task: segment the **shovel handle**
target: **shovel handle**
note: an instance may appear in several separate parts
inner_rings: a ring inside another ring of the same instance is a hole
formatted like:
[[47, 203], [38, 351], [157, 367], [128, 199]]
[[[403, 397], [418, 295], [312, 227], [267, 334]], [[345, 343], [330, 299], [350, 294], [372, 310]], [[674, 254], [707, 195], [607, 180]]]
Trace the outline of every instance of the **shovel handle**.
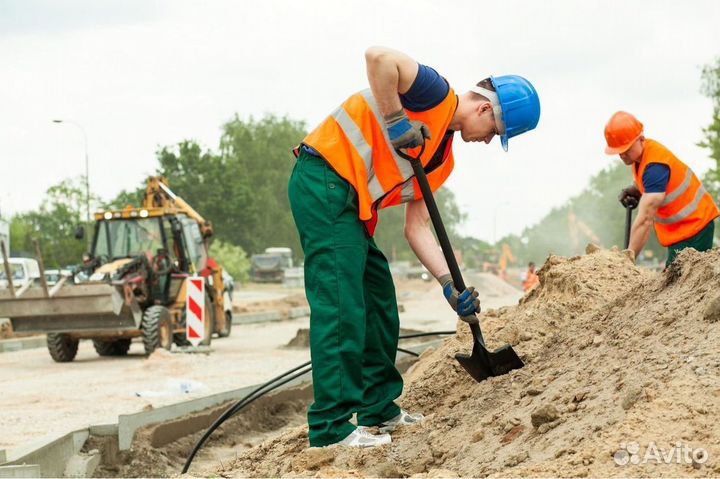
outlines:
[[626, 209], [625, 233], [624, 244], [624, 249], [627, 249], [629, 246], [632, 218], [632, 210], [634, 209], [628, 206]]
[[398, 149], [395, 150], [401, 157], [410, 162], [418, 182], [439, 242], [451, 274], [455, 288], [459, 291], [463, 291], [466, 287], [446, 231], [444, 225], [425, 172], [420, 161], [420, 157], [424, 149], [425, 144], [416, 158], [409, 155]]

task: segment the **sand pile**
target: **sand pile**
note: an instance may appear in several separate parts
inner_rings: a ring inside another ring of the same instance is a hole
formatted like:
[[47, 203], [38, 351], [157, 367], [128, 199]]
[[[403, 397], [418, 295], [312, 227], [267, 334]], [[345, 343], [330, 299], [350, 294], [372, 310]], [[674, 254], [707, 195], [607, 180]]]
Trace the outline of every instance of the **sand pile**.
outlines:
[[455, 361], [454, 354], [469, 347], [471, 340], [467, 326], [459, 325], [460, 332], [436, 350], [426, 352], [408, 374], [402, 407], [426, 414], [426, 422], [394, 432], [392, 445], [366, 450], [339, 448], [309, 449], [304, 425], [286, 430], [282, 435], [246, 452], [220, 473], [224, 476], [345, 476], [368, 477], [538, 476], [715, 476], [720, 474], [720, 425], [717, 419], [720, 402], [720, 250], [700, 254], [691, 249], [682, 252], [668, 272], [652, 273], [637, 268], [622, 251], [588, 250], [593, 253], [569, 259], [551, 256], [539, 273], [540, 284], [520, 305], [483, 313], [481, 324], [492, 349], [509, 341], [525, 362], [525, 368], [476, 384]]

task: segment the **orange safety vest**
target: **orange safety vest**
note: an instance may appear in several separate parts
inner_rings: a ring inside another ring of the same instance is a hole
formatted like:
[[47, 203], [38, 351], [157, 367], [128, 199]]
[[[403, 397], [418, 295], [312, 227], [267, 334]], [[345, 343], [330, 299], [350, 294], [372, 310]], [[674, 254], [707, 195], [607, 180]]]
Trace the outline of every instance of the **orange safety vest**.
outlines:
[[[317, 151], [340, 176], [350, 183], [358, 195], [359, 219], [364, 222], [370, 237], [374, 234], [378, 209], [403, 203], [422, 198], [422, 194], [415, 179], [411, 164], [396, 153], [390, 143], [386, 127], [371, 91], [366, 89], [351, 96], [304, 139], [303, 143]], [[435, 154], [441, 144], [459, 101], [451, 88], [440, 104], [428, 110], [420, 112], [405, 110], [410, 120], [419, 120], [426, 124], [431, 132], [431, 139], [426, 140], [420, 163], [425, 167]], [[454, 167], [451, 136], [446, 144], [441, 163], [430, 171], [426, 171], [432, 191], [436, 191], [444, 182]], [[407, 152], [415, 157], [421, 149], [417, 148]]]
[[539, 277], [535, 272], [531, 272], [529, 269], [527, 272], [527, 276], [526, 280], [523, 285], [524, 291], [526, 292], [533, 288], [535, 285], [539, 284]]
[[670, 176], [666, 192], [666, 196], [656, 213], [654, 220], [655, 229], [659, 242], [664, 246], [669, 246], [688, 239], [697, 234], [720, 214], [718, 208], [710, 195], [703, 186], [691, 169], [660, 143], [649, 139], [645, 141], [643, 155], [637, 168], [633, 167], [633, 171], [636, 185], [641, 193], [645, 193], [642, 178], [647, 166], [654, 163], [667, 165], [670, 170]]

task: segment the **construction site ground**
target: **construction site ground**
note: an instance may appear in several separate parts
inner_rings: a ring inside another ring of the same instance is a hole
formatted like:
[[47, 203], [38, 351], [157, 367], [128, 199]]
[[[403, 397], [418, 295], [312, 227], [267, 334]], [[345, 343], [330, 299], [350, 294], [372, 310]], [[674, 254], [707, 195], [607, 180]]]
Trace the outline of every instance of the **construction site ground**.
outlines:
[[[288, 320], [248, 324], [235, 324], [230, 338], [213, 339], [211, 354], [178, 354], [159, 350], [148, 358], [144, 357], [141, 342], [133, 341], [128, 357], [99, 357], [89, 341], [82, 341], [76, 359], [70, 363], [54, 363], [44, 347], [0, 354], [0, 383], [4, 392], [0, 398], [0, 449], [9, 449], [35, 441], [46, 435], [67, 432], [93, 424], [115, 423], [119, 414], [129, 414], [198, 397], [261, 383], [309, 359], [307, 344], [298, 343], [298, 332], [309, 327], [309, 317]], [[455, 319], [444, 300], [437, 283], [418, 280], [406, 280], [397, 282], [397, 294], [401, 309], [401, 328], [424, 331], [455, 329]], [[271, 310], [286, 310], [306, 303], [301, 290], [288, 290], [279, 285], [252, 285], [236, 291], [234, 304], [236, 313]], [[517, 303], [522, 294], [493, 276], [482, 274], [472, 278], [483, 293], [485, 306], [490, 307]], [[306, 398], [291, 408], [293, 421], [303, 422]], [[209, 453], [207, 468], [214, 468], [218, 462], [211, 459], [223, 455], [222, 447]], [[261, 438], [275, 430], [270, 423], [261, 425]], [[238, 443], [254, 444], [253, 438], [238, 437]], [[181, 392], [181, 383], [189, 384], [192, 391], [188, 393]], [[238, 450], [228, 447], [227, 453], [233, 458]], [[296, 347], [287, 346], [293, 339]], [[149, 474], [140, 469], [138, 475]]]
[[399, 403], [406, 409], [426, 414], [425, 422], [394, 431], [392, 444], [372, 449], [308, 447], [307, 426], [297, 421], [263, 442], [237, 454], [237, 458], [217, 464], [213, 471], [198, 469], [197, 475], [215, 474], [226, 477], [714, 477], [720, 475], [720, 424], [717, 419], [720, 400], [720, 249], [705, 253], [685, 249], [666, 272], [653, 272], [637, 267], [626, 253], [589, 247], [587, 255], [569, 258], [551, 256], [540, 271], [540, 285], [515, 306], [485, 311], [480, 320], [491, 349], [509, 342], [525, 362], [524, 368], [477, 383], [454, 360], [455, 352], [466, 351], [471, 342], [468, 328], [460, 327], [457, 335], [423, 354], [406, 375], [405, 392]]

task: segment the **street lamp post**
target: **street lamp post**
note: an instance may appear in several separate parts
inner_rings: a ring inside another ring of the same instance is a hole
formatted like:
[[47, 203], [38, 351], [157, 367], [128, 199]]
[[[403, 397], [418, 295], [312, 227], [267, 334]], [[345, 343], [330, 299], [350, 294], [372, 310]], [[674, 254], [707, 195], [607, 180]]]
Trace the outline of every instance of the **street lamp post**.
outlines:
[[82, 133], [84, 141], [85, 163], [85, 185], [86, 213], [86, 221], [89, 226], [90, 222], [90, 204], [89, 181], [89, 167], [88, 144], [87, 135], [84, 128], [80, 124], [70, 120], [54, 119], [53, 122], [59, 124], [65, 123], [68, 124], [73, 125], [78, 128], [79, 128]]

